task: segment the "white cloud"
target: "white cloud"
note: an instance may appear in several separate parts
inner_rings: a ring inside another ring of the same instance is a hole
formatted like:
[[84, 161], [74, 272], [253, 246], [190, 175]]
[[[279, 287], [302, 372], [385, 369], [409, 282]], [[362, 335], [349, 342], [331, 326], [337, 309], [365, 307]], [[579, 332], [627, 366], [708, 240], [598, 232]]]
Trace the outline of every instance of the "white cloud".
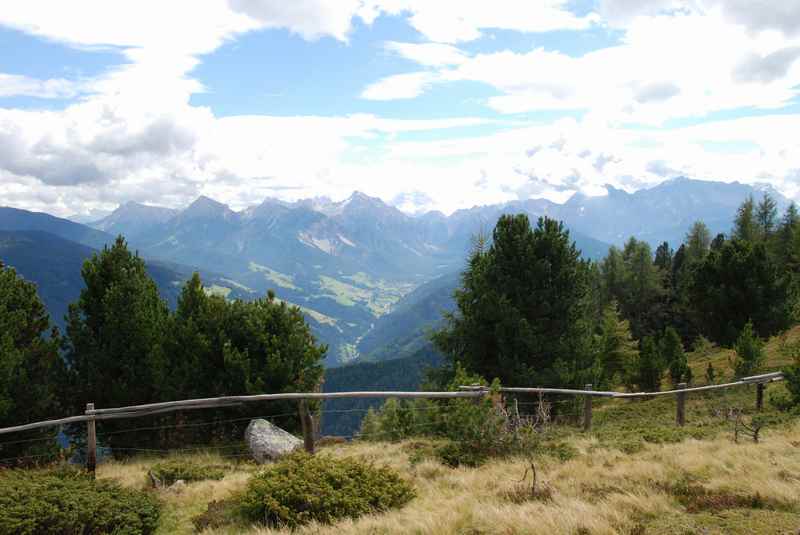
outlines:
[[669, 13], [693, 13], [700, 14], [715, 11], [722, 14], [729, 21], [742, 26], [751, 31], [776, 30], [783, 32], [787, 36], [793, 36], [800, 33], [800, 4], [792, 0], [601, 0], [599, 10], [605, 21], [613, 25], [625, 27], [638, 17]]
[[577, 30], [586, 28], [597, 20], [596, 16], [578, 17], [570, 11], [566, 0], [545, 0], [527, 1], [513, 0], [475, 1], [453, 0], [373, 0], [377, 8], [388, 14], [408, 14], [410, 24], [425, 37], [431, 41], [445, 43], [454, 43], [474, 40], [482, 36], [485, 29], [500, 29], [524, 32], [545, 32], [555, 30]]
[[421, 71], [409, 73], [399, 74], [386, 77], [375, 82], [366, 87], [361, 94], [361, 97], [370, 100], [386, 100], [409, 99], [417, 97], [421, 94], [436, 81], [440, 78], [437, 73], [426, 71]]
[[386, 50], [396, 53], [405, 58], [416, 62], [424, 66], [437, 66], [456, 65], [462, 63], [466, 60], [467, 56], [463, 51], [451, 45], [442, 43], [409, 43], [390, 41], [384, 44]]
[[230, 5], [234, 10], [244, 13], [260, 22], [267, 28], [285, 28], [300, 35], [305, 39], [314, 40], [326, 36], [330, 36], [345, 42], [352, 26], [352, 19], [358, 15], [369, 24], [377, 13], [362, 0], [229, 0]]
[[[112, 47], [125, 63], [91, 80], [39, 80], [12, 75], [0, 78], [0, 94], [81, 98], [62, 111], [0, 110], [0, 195], [1, 203], [64, 214], [114, 207], [119, 201], [134, 200], [177, 207], [204, 193], [241, 209], [269, 195], [288, 199], [324, 195], [340, 200], [356, 188], [411, 210], [432, 206], [446, 211], [534, 195], [562, 201], [574, 192], [601, 193], [605, 183], [631, 190], [679, 173], [702, 178], [771, 182], [791, 196], [800, 190], [800, 146], [796, 134], [796, 117], [778, 115], [713, 123], [676, 130], [631, 130], [619, 125], [631, 121], [655, 124], [674, 117], [700, 117], [711, 111], [745, 107], [778, 108], [795, 96], [800, 74], [792, 10], [756, 13], [733, 0], [718, 0], [697, 8], [673, 2], [653, 2], [653, 9], [638, 10], [639, 2], [615, 2], [625, 35], [620, 44], [577, 57], [541, 48], [469, 56], [450, 43], [472, 40], [495, 28], [530, 32], [585, 28], [598, 19], [570, 14], [566, 2], [369, 0], [279, 2], [230, 0], [112, 3], [105, 1], [48, 2], [33, 0], [2, 6], [0, 22], [44, 38], [82, 47]], [[439, 135], [427, 142], [398, 141], [395, 133], [465, 128], [492, 122], [484, 119], [385, 119], [371, 115], [324, 117], [215, 116], [211, 109], [190, 105], [190, 95], [206, 89], [190, 75], [205, 55], [242, 33], [260, 28], [283, 28], [308, 40], [329, 37], [346, 42], [355, 17], [368, 23], [381, 14], [404, 16], [430, 43], [386, 43], [387, 50], [419, 63], [424, 70], [387, 77], [365, 88], [363, 98], [379, 100], [415, 97], [437, 82], [479, 80], [499, 90], [487, 103], [502, 113], [547, 109], [588, 109], [587, 118], [534, 126], [505, 122], [503, 132], [473, 137]]]
[[74, 82], [63, 78], [42, 80], [25, 76], [0, 73], [0, 97], [24, 96], [50, 99], [55, 98], [70, 98], [76, 96], [80, 91], [80, 85]]
[[[497, 89], [500, 94], [487, 99], [487, 104], [502, 114], [547, 110], [587, 110], [608, 120], [657, 124], [669, 119], [685, 117], [701, 117], [713, 111], [750, 107], [769, 109], [784, 106], [797, 96], [800, 83], [800, 37], [790, 39], [776, 32], [755, 32], [729, 21], [713, 9], [707, 13], [677, 12], [671, 15], [637, 16], [628, 24], [620, 44], [595, 50], [580, 56], [571, 56], [558, 51], [539, 48], [526, 52], [504, 51], [474, 55], [449, 66], [407, 78], [386, 78], [375, 83], [378, 88], [385, 89], [383, 98], [409, 98], [417, 95], [435, 83], [466, 80], [482, 82]], [[418, 54], [421, 65], [432, 64], [422, 54]]]

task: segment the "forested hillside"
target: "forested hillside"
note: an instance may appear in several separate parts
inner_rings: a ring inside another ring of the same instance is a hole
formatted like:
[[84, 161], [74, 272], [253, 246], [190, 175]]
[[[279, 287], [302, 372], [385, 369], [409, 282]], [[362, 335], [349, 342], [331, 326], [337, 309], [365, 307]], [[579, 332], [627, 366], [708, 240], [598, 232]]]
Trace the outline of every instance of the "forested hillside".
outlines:
[[[325, 371], [323, 387], [323, 392], [337, 392], [367, 390], [386, 391], [417, 391], [425, 379], [426, 371], [440, 366], [443, 361], [442, 357], [429, 343], [410, 356], [378, 362], [364, 362], [336, 368], [330, 368]], [[362, 419], [368, 409], [380, 406], [384, 400], [380, 399], [365, 399], [343, 399], [326, 401], [323, 405], [324, 416], [322, 422], [322, 432], [327, 435], [352, 437], [358, 430]]]
[[[38, 293], [45, 305], [54, 324], [63, 328], [68, 305], [77, 299], [83, 286], [81, 272], [84, 262], [99, 250], [41, 231], [0, 231], [0, 261], [13, 268], [26, 280], [35, 282]], [[146, 263], [147, 272], [157, 285], [160, 295], [172, 308], [176, 306], [182, 284], [192, 277], [192, 269], [186, 266], [148, 259]], [[237, 287], [232, 288], [218, 275], [203, 273], [210, 292], [221, 292], [228, 298], [251, 299], [253, 295]]]

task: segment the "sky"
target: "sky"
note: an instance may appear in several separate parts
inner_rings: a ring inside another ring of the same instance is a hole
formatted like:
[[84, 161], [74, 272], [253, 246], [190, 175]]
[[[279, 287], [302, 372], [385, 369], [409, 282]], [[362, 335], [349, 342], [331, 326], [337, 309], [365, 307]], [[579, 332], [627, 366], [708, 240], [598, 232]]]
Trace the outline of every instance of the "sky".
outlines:
[[0, 16], [0, 204], [61, 215], [101, 213], [128, 201], [178, 208], [205, 194], [239, 210], [273, 197], [285, 200], [324, 196], [340, 201], [357, 189], [414, 214], [434, 209], [449, 213], [460, 208], [540, 197], [562, 202], [576, 192], [603, 196], [607, 184], [631, 192], [676, 176], [772, 185], [789, 198], [800, 198], [800, 0], [201, 0], [4, 0]]

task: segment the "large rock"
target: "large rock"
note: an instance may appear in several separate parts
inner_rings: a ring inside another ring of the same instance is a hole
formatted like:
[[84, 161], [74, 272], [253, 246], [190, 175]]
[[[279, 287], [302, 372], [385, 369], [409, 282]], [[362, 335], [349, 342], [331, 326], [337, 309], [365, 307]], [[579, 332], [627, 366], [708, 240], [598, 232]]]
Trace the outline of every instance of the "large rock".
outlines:
[[275, 460], [303, 446], [303, 442], [291, 434], [263, 419], [255, 419], [250, 422], [245, 432], [245, 440], [256, 462], [263, 463]]

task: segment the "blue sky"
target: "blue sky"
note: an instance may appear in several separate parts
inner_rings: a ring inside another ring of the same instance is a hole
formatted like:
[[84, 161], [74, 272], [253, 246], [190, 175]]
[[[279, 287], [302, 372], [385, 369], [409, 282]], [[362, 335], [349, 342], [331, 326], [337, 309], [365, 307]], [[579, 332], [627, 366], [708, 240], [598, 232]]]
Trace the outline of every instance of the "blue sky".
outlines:
[[9, 0], [0, 16], [0, 203], [64, 215], [109, 210], [128, 200], [178, 207], [205, 193], [240, 210], [269, 196], [292, 199], [322, 195], [340, 199], [359, 189], [413, 213], [437, 208], [443, 211], [534, 196], [560, 201], [577, 192], [602, 196], [605, 184], [631, 191], [679, 175], [723, 181], [768, 182], [792, 198], [800, 193], [800, 136], [796, 135], [800, 105], [800, 4], [778, 0], [754, 3], [741, 0], [497, 0], [490, 2], [407, 0], [241, 0], [106, 2], [99, 0]]

